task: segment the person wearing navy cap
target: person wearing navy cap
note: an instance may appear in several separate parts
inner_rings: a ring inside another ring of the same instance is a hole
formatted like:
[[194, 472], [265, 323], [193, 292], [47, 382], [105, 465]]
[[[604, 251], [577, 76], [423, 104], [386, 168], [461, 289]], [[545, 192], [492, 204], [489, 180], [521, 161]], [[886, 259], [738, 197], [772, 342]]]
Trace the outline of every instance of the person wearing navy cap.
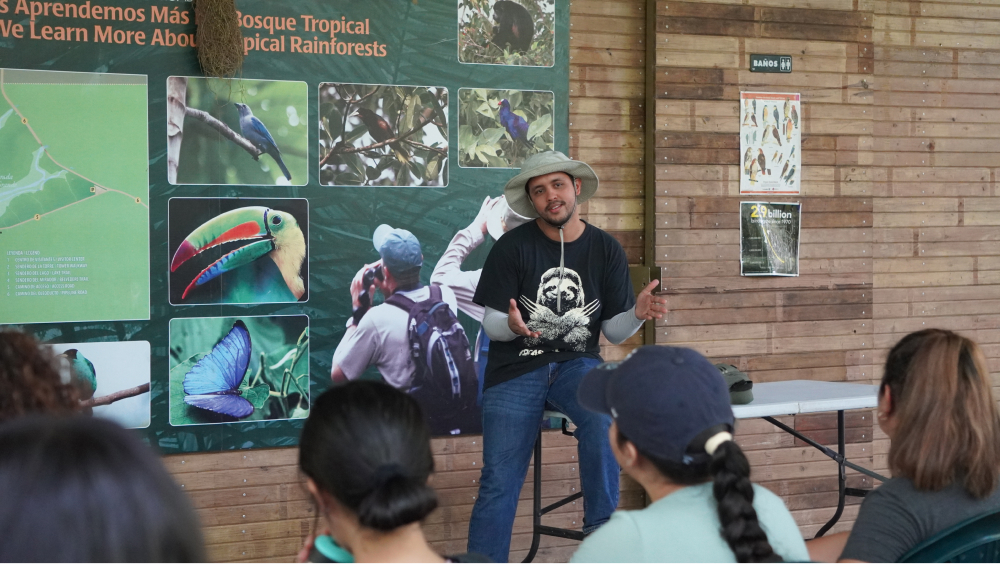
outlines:
[[780, 498], [765, 488], [750, 483], [750, 464], [732, 436], [734, 420], [727, 388], [720, 371], [705, 358], [691, 349], [661, 346], [644, 346], [635, 350], [621, 362], [605, 363], [587, 373], [580, 384], [578, 400], [587, 409], [612, 416], [609, 437], [613, 453], [624, 471], [642, 485], [652, 503], [642, 510], [616, 512], [607, 524], [586, 538], [570, 561], [574, 562], [754, 562], [809, 561], [809, 555], [796, 523]]

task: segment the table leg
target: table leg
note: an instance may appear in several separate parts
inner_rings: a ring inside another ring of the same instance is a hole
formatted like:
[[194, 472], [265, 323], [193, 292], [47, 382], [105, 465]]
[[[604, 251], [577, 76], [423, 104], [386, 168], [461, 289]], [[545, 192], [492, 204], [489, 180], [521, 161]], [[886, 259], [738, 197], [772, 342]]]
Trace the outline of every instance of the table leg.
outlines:
[[845, 438], [845, 429], [844, 410], [838, 410], [838, 452], [839, 456], [835, 459], [838, 463], [838, 488], [839, 492], [838, 505], [834, 515], [817, 533], [815, 538], [821, 537], [831, 528], [837, 523], [843, 512], [845, 506], [846, 484], [845, 453], [846, 455]]
[[846, 440], [844, 410], [838, 410], [838, 448], [837, 452], [803, 435], [794, 429], [769, 416], [761, 418], [819, 450], [838, 464], [838, 506], [834, 517], [820, 529], [816, 536], [817, 538], [822, 536], [839, 520], [845, 506], [845, 495], [863, 497], [866, 490], [860, 490], [846, 487], [846, 468], [850, 468], [861, 473], [884, 482], [887, 478], [873, 471], [850, 462], [846, 458]]

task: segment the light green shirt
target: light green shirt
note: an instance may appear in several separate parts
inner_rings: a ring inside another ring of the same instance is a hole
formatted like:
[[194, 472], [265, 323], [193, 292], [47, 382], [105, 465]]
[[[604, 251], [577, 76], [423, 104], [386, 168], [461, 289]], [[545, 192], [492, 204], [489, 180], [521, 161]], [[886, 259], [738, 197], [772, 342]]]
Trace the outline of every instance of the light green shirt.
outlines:
[[[674, 492], [642, 510], [616, 511], [607, 523], [586, 538], [572, 558], [570, 562], [736, 562], [735, 555], [720, 534], [721, 528], [711, 482], [683, 488]], [[754, 485], [754, 506], [761, 524], [774, 551], [786, 561], [809, 561], [809, 555], [796, 523], [780, 498], [764, 487]]]

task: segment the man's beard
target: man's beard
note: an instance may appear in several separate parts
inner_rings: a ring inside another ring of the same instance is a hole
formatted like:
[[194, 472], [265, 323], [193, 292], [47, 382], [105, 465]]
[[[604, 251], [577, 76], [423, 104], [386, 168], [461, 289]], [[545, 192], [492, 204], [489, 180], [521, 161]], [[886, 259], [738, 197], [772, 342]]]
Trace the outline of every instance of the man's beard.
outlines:
[[[572, 208], [569, 208], [566, 217], [560, 221], [553, 221], [539, 214], [540, 218], [551, 226], [557, 228], [561, 228], [572, 218], [577, 206], [577, 199], [575, 196], [572, 204]], [[563, 202], [564, 209], [567, 206], [566, 202]]]

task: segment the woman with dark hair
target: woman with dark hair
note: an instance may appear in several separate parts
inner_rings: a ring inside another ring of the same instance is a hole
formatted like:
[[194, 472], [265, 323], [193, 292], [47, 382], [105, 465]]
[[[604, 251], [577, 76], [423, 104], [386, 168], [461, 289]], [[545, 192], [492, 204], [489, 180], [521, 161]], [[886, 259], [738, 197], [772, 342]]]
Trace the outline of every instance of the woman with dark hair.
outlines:
[[947, 528], [983, 513], [1000, 509], [1000, 416], [992, 393], [989, 366], [982, 352], [974, 342], [951, 331], [930, 329], [906, 335], [889, 353], [879, 391], [878, 424], [891, 440], [888, 461], [893, 477], [865, 497], [852, 531], [810, 541], [810, 552], [814, 560], [829, 561], [894, 562], [922, 541]]
[[0, 546], [0, 562], [202, 562], [206, 559], [197, 518], [185, 496], [153, 452], [128, 431], [111, 422], [82, 416], [60, 417], [26, 416], [0, 426], [0, 531], [4, 532]]
[[55, 358], [48, 347], [41, 347], [33, 337], [16, 331], [0, 331], [0, 423], [30, 413], [68, 414], [80, 410], [78, 389], [69, 382], [63, 383]]
[[436, 494], [427, 482], [435, 466], [429, 444], [430, 433], [419, 406], [412, 397], [384, 383], [359, 380], [336, 386], [317, 399], [305, 424], [300, 441], [300, 467], [307, 477], [307, 484], [329, 526], [330, 536], [358, 562], [410, 562], [481, 561], [464, 555], [447, 560], [429, 547], [419, 523], [438, 506]]
[[645, 488], [651, 504], [643, 510], [615, 512], [606, 524], [586, 538], [572, 558], [571, 562], [779, 562], [785, 560], [805, 561], [809, 557], [798, 527], [782, 501], [775, 494], [750, 482], [750, 464], [732, 436], [734, 420], [727, 388], [719, 370], [698, 353], [689, 349], [650, 345], [635, 350], [620, 363], [604, 363], [585, 375], [579, 389], [579, 401], [584, 407], [613, 417], [609, 435], [612, 450], [622, 469]]

